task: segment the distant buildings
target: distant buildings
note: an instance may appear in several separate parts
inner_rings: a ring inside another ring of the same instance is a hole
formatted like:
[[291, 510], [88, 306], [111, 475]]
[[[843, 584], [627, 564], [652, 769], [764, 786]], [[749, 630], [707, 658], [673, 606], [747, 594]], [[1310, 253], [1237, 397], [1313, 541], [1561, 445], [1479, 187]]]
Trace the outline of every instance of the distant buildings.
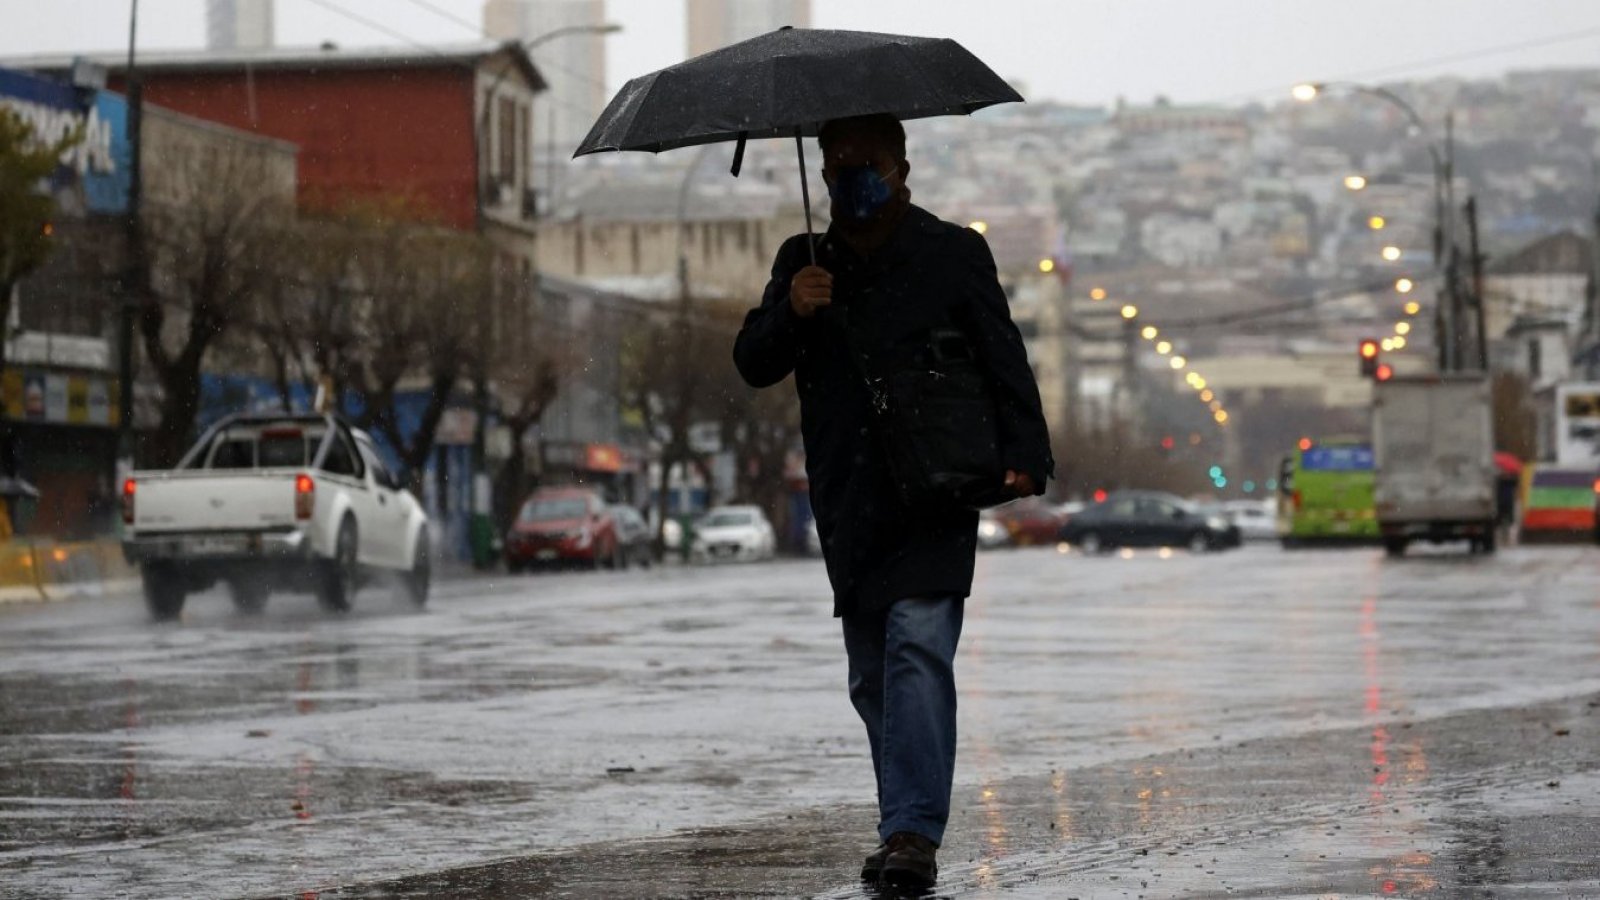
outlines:
[[687, 0], [687, 34], [688, 56], [693, 57], [785, 26], [810, 27], [811, 0]]
[[206, 0], [207, 47], [214, 50], [231, 50], [268, 48], [274, 46], [274, 0]]

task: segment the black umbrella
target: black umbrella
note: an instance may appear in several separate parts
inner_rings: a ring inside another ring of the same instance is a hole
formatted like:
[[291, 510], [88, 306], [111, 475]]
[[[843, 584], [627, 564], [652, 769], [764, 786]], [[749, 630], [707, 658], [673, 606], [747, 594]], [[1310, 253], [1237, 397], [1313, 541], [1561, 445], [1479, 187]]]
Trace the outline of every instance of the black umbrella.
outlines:
[[605, 151], [638, 150], [656, 152], [687, 146], [737, 140], [732, 173], [738, 176], [747, 140], [794, 136], [798, 152], [808, 235], [812, 231], [803, 139], [831, 119], [888, 112], [901, 120], [941, 115], [964, 115], [997, 103], [1022, 101], [1020, 94], [954, 40], [851, 31], [783, 28], [630, 80], [609, 104], [573, 156]]

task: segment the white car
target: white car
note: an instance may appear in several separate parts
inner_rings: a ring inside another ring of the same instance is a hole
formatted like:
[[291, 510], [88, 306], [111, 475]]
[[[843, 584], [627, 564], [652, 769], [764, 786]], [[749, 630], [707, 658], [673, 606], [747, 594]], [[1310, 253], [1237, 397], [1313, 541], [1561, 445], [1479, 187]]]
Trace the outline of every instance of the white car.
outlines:
[[210, 429], [172, 470], [134, 472], [121, 489], [125, 556], [140, 567], [147, 607], [156, 619], [177, 619], [189, 594], [226, 582], [239, 609], [258, 612], [273, 590], [311, 590], [328, 611], [346, 611], [363, 580], [375, 574], [387, 574], [401, 597], [418, 606], [426, 601], [431, 571], [427, 516], [418, 501], [392, 476], [368, 435], [331, 416], [317, 415], [231, 416]]
[[771, 559], [775, 555], [776, 545], [775, 531], [761, 509], [755, 506], [725, 506], [714, 508], [695, 521], [690, 549], [691, 561], [699, 563], [733, 561], [755, 561]]
[[1245, 500], [1228, 502], [1223, 506], [1228, 518], [1239, 528], [1241, 538], [1246, 541], [1271, 541], [1279, 539], [1274, 501], [1260, 501]]

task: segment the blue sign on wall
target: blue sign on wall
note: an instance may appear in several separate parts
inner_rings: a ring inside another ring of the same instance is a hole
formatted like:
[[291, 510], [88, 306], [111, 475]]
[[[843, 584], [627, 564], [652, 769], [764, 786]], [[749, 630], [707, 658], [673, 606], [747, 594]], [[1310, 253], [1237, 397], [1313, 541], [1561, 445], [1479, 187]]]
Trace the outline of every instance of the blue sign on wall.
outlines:
[[82, 89], [15, 70], [0, 69], [0, 106], [11, 110], [30, 125], [39, 141], [51, 144], [79, 130], [83, 138], [63, 155], [60, 166], [50, 186], [70, 212], [74, 200], [82, 211], [110, 214], [126, 212], [131, 167], [131, 147], [128, 138], [126, 101], [122, 96], [104, 91]]
[[1365, 471], [1374, 469], [1374, 452], [1369, 446], [1328, 446], [1314, 448], [1303, 452], [1301, 463], [1302, 470], [1311, 471]]

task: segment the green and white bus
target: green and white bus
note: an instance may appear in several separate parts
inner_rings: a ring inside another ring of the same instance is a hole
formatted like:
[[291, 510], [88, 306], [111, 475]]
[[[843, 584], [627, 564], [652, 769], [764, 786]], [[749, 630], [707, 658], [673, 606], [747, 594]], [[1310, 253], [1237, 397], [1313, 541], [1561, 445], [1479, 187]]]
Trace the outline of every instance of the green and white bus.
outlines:
[[1278, 532], [1284, 548], [1323, 543], [1377, 543], [1381, 539], [1374, 504], [1374, 454], [1370, 445], [1358, 443], [1302, 441], [1296, 451], [1282, 460], [1277, 501]]

